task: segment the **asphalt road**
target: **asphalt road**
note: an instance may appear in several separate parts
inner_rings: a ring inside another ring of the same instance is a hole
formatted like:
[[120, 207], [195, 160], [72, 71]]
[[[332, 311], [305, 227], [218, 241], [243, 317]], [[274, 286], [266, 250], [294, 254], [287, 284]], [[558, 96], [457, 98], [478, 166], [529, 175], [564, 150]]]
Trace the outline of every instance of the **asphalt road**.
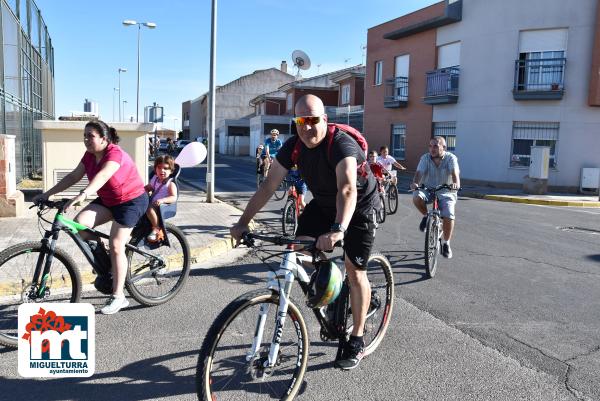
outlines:
[[[401, 193], [400, 209], [377, 230], [376, 247], [392, 261], [396, 284], [396, 303], [389, 331], [378, 351], [350, 373], [331, 368], [336, 346], [318, 339], [318, 325], [304, 307], [311, 337], [309, 366], [300, 400], [600, 400], [600, 231], [600, 210], [544, 207], [461, 198], [457, 208], [457, 228], [453, 241], [454, 259], [442, 259], [435, 279], [425, 280], [423, 265], [423, 234], [417, 230], [419, 219], [407, 193]], [[236, 249], [216, 264], [195, 269], [182, 292], [170, 303], [149, 309], [135, 305], [114, 316], [97, 315], [96, 375], [88, 379], [25, 380], [17, 377], [17, 352], [0, 348], [0, 400], [31, 398], [50, 400], [166, 399], [173, 400], [195, 400], [194, 379], [197, 353], [208, 326], [225, 304], [248, 290], [264, 287], [265, 268], [256, 257]], [[216, 186], [221, 197], [242, 208], [255, 189], [252, 159], [217, 157]], [[269, 203], [258, 218], [276, 231], [282, 201]], [[203, 168], [183, 170], [183, 177], [202, 187]], [[84, 300], [99, 305], [104, 301], [97, 293], [88, 293]]]

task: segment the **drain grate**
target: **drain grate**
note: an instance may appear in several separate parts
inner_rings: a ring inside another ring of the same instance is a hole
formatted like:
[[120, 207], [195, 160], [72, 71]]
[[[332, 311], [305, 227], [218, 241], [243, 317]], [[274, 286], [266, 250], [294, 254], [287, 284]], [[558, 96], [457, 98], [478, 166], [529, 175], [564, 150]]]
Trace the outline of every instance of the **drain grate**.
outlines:
[[567, 227], [557, 227], [557, 229], [564, 231], [571, 231], [589, 234], [596, 235], [600, 235], [600, 230], [586, 228], [582, 227], [569, 226]]

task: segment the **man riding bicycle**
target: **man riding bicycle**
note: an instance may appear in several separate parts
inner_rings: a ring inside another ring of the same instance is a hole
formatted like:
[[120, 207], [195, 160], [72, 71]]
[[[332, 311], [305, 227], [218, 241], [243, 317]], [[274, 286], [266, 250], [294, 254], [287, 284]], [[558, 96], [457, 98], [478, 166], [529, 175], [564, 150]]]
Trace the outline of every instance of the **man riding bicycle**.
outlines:
[[366, 274], [366, 267], [374, 240], [376, 226], [374, 209], [378, 195], [375, 180], [370, 170], [366, 168], [363, 174], [358, 174], [357, 169], [365, 163], [366, 156], [356, 140], [336, 128], [329, 148], [327, 139], [328, 134], [327, 118], [322, 100], [313, 95], [305, 95], [296, 102], [294, 123], [299, 134], [287, 140], [277, 155], [268, 178], [250, 200], [238, 223], [231, 228], [232, 237], [239, 242], [243, 232], [249, 231], [248, 225], [253, 216], [263, 207], [294, 164], [293, 155], [297, 141], [301, 141], [298, 150], [297, 165], [314, 197], [299, 218], [297, 238], [317, 238], [316, 248], [326, 251], [331, 250], [338, 241], [344, 240], [345, 266], [350, 285], [350, 295], [353, 325], [351, 336], [335, 366], [345, 370], [357, 367], [364, 353], [363, 330], [371, 297], [371, 289]]
[[270, 168], [273, 158], [275, 158], [278, 152], [282, 146], [282, 142], [278, 138], [280, 132], [276, 129], [272, 129], [270, 132], [271, 137], [265, 140], [264, 147], [261, 157], [264, 165], [264, 177], [268, 176], [268, 172]]
[[416, 191], [422, 182], [427, 188], [433, 188], [445, 184], [449, 185], [455, 191], [444, 190], [437, 193], [443, 224], [442, 255], [447, 258], [452, 258], [452, 251], [450, 247], [450, 241], [454, 228], [455, 210], [455, 206], [457, 198], [456, 190], [460, 188], [459, 167], [457, 157], [453, 154], [446, 151], [446, 143], [444, 137], [436, 136], [430, 140], [429, 147], [429, 152], [422, 156], [418, 165], [413, 182], [410, 186], [412, 190], [416, 190], [413, 194], [413, 203], [423, 216], [419, 229], [424, 232], [427, 222], [427, 204], [433, 201], [427, 192], [422, 190]]

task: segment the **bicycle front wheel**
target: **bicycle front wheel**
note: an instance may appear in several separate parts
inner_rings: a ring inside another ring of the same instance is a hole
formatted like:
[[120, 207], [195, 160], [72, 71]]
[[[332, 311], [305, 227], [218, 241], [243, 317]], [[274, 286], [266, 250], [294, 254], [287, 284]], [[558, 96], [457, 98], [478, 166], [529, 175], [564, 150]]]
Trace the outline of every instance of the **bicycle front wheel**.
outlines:
[[395, 184], [390, 184], [387, 195], [388, 198], [389, 214], [393, 214], [396, 213], [398, 206], [398, 190]]
[[386, 218], [386, 211], [385, 200], [384, 195], [380, 193], [379, 198], [380, 205], [379, 208], [376, 212], [377, 223], [380, 224], [384, 223]]
[[156, 258], [150, 258], [129, 249], [126, 252], [129, 264], [126, 280], [126, 286], [128, 291], [135, 300], [141, 304], [148, 306], [158, 305], [166, 302], [173, 298], [182, 288], [189, 274], [190, 268], [190, 248], [183, 232], [173, 224], [165, 223], [165, 231], [170, 245], [147, 243], [144, 237], [132, 241], [132, 245], [138, 247], [145, 252], [152, 254]]
[[434, 215], [428, 218], [425, 239], [425, 245], [424, 249], [426, 274], [428, 278], [433, 278], [436, 272], [439, 252], [440, 248], [440, 242], [439, 238], [440, 232], [439, 217]]
[[284, 235], [294, 235], [296, 231], [298, 221], [297, 220], [296, 204], [295, 199], [290, 197], [286, 202], [286, 204], [283, 210], [282, 219], [282, 229]]
[[16, 347], [18, 342], [18, 308], [21, 303], [28, 303], [55, 302], [60, 303], [79, 302], [81, 294], [81, 278], [75, 263], [71, 257], [59, 248], [55, 249], [50, 270], [43, 289], [39, 283], [32, 283], [37, 262], [41, 257], [44, 264], [48, 255], [42, 248], [42, 244], [38, 242], [27, 242], [12, 246], [0, 253], [0, 344], [11, 347]]
[[[257, 400], [293, 400], [302, 383], [308, 360], [308, 334], [304, 320], [298, 308], [290, 301], [285, 327], [277, 332], [281, 337], [279, 352], [274, 367], [265, 367], [275, 332], [279, 298], [278, 293], [270, 290], [257, 290], [241, 296], [228, 305], [214, 321], [205, 338], [201, 348], [197, 368], [196, 381], [198, 398], [203, 401], [252, 399]], [[256, 355], [250, 354], [258, 325], [259, 310], [268, 306], [268, 311], [264, 326], [264, 332]]]

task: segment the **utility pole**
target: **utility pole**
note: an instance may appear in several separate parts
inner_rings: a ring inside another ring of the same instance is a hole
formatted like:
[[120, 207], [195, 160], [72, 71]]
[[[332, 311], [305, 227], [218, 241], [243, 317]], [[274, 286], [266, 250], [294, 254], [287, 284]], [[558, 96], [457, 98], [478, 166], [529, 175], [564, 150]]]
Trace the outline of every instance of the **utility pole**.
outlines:
[[216, 201], [214, 191], [214, 173], [215, 151], [215, 94], [216, 66], [216, 41], [217, 19], [217, 0], [212, 0], [211, 34], [210, 57], [210, 79], [209, 86], [208, 121], [209, 125], [208, 154], [208, 158], [206, 178], [207, 188], [207, 197], [206, 201], [209, 203], [213, 203]]

